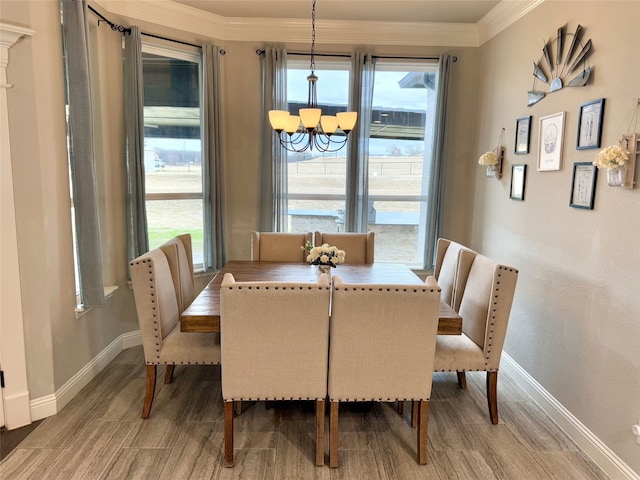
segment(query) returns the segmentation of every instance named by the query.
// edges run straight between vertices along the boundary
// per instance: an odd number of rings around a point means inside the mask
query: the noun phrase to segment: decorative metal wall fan
[[[534,82],[532,90],[528,92],[528,106],[535,104],[548,94],[559,90],[566,86],[571,87],[584,86],[589,79],[592,68],[586,66],[586,58],[592,50],[592,43],[590,39],[584,45],[581,39],[582,27],[578,25],[574,34],[565,32],[565,26],[558,28],[556,37],[545,44],[543,48],[543,54],[537,64],[534,60],[534,68],[533,72]],[[548,86],[536,88],[536,81],[542,82]],[[568,50],[564,56],[564,45],[570,41]],[[575,72],[579,69],[581,70],[576,76]],[[544,88],[548,88],[548,92],[543,91]],[[555,59],[552,57],[555,49]]]

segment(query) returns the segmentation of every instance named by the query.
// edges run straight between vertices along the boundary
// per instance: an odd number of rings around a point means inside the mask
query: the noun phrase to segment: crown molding
[[[138,20],[148,22],[175,29],[221,40],[226,39],[225,29],[228,19],[224,17],[200,10],[192,7],[167,0],[138,0],[134,1],[124,0],[92,0],[92,3],[98,4],[107,12],[128,18],[132,21]]]
[[[472,47],[479,46],[525,15],[545,0],[503,0],[476,24],[451,23],[352,21],[337,20],[316,22],[317,44],[392,45]],[[309,43],[310,20],[237,17],[224,17],[168,0],[90,0],[107,12],[127,18],[132,21],[139,20],[224,41],[246,41],[296,43]]]
[[[392,22],[331,20],[333,21],[316,21],[316,44],[399,45],[433,46],[476,46],[478,41],[477,27],[472,24],[459,24]],[[301,21],[278,19],[250,18],[232,18],[227,23],[227,40],[309,43],[311,25],[309,21]]]
[[[477,23],[479,38],[479,46],[483,44],[504,30],[538,6],[546,0],[507,1],[504,0],[499,3],[482,18]]]

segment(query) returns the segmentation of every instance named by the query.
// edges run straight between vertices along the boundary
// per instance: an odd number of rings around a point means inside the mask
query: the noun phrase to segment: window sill
[[[75,308],[75,312],[76,318],[80,318],[88,312],[94,308],[84,308],[79,302],[79,296],[77,296],[77,307]],[[107,286],[104,286],[104,291],[105,301],[111,298],[115,292],[119,287],[116,285],[111,285]]]

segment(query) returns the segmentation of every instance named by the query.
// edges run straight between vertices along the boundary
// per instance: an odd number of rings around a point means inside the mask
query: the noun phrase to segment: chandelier
[[[272,127],[277,133],[280,144],[287,150],[298,153],[316,149],[321,152],[334,152],[339,150],[346,144],[348,135],[355,125],[357,120],[357,112],[340,112],[335,115],[322,115],[322,110],[318,108],[316,83],[319,77],[314,73],[315,67],[315,16],[316,0],[312,1],[312,38],[310,58],[310,75],[306,77],[309,82],[307,108],[299,109],[299,115],[291,115],[288,111],[280,110],[269,110],[269,119]],[[334,135],[339,128],[345,136],[337,140]]]

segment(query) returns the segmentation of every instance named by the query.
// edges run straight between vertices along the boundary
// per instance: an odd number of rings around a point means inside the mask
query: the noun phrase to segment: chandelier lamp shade
[[[315,18],[316,0],[312,1],[312,38],[310,58],[310,67],[311,73],[306,77],[309,83],[307,107],[299,110],[298,115],[293,115],[289,112],[284,110],[269,110],[269,122],[277,134],[280,144],[287,150],[293,152],[303,152],[314,149],[320,152],[336,152],[346,145],[348,134],[354,129],[357,119],[357,112],[340,112],[335,115],[323,115],[322,110],[318,107],[317,94],[317,85],[318,77],[315,73]],[[340,130],[345,134],[337,139],[335,135]]]

